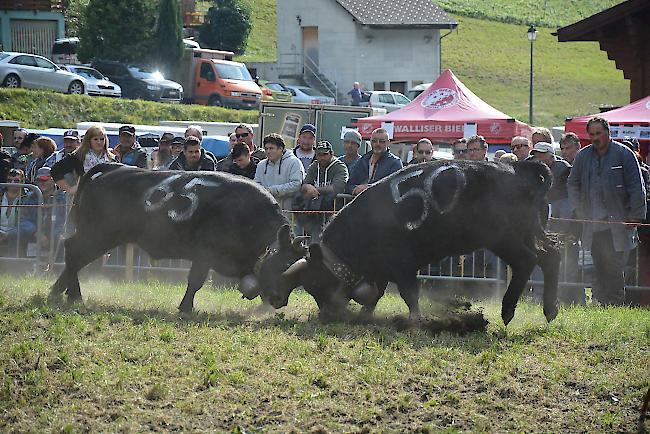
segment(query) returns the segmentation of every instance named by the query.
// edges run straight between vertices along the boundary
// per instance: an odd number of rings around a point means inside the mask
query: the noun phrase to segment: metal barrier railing
[[[30,184],[0,183],[0,189],[13,188],[28,189],[32,194],[22,196],[21,200],[9,202],[3,198],[0,211],[13,210],[14,227],[30,227],[29,231],[17,230],[13,232],[12,244],[0,252],[0,263],[33,263],[34,272],[45,272],[64,265],[64,241],[75,229],[68,219],[71,200],[61,192],[45,197],[38,187]],[[432,264],[420,270],[418,278],[422,281],[468,283],[472,282],[481,286],[494,287],[499,291],[506,288],[509,278],[509,271],[505,263],[488,251],[482,250],[466,255],[446,258],[436,264]],[[132,245],[116,247],[101,258],[101,265],[103,269],[124,273],[126,280],[143,279],[163,273],[176,272],[185,273],[190,267],[190,261],[166,259],[153,261],[140,247]],[[569,240],[565,240],[562,258],[560,286],[570,288],[586,288],[592,286],[592,262],[590,252],[580,248]],[[314,214],[321,217],[320,228],[354,196],[348,195],[338,195],[332,210],[286,211],[296,232],[303,230],[296,217],[306,214]],[[640,280],[639,248],[635,250],[627,275],[628,289],[650,290],[649,282]],[[535,270],[528,284],[536,286],[543,285],[541,271]],[[24,219],[36,220],[25,224]],[[7,219],[3,218],[2,223],[8,223]]]

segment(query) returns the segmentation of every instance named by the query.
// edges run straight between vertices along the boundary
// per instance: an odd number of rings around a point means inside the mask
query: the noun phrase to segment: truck
[[[232,61],[234,53],[227,51],[214,50],[198,48],[185,48],[181,61],[173,79],[183,85],[185,102],[215,106],[220,106],[243,109],[258,109],[262,95],[262,91],[246,67],[244,63]]]

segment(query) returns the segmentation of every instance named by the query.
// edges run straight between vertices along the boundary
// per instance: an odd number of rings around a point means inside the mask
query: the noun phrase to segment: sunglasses
[[[372,138],[371,143],[387,143],[387,140],[385,139],[373,139]]]
[[[417,153],[421,155],[428,155],[432,154],[432,151],[426,150],[417,150]]]
[[[235,137],[238,138],[244,138],[249,136],[249,133],[242,133],[240,134],[235,134]]]
[[[455,154],[464,154],[468,152],[468,149],[454,149],[453,152]]]

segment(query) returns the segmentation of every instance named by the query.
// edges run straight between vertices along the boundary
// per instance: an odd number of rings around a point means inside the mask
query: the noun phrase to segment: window
[[[383,82],[373,82],[373,90],[380,91],[386,90],[385,87],[385,83]]]
[[[305,87],[300,87],[299,90],[306,95],[314,97],[323,96],[322,94],[314,89]]]
[[[0,53],[0,60],[3,60],[10,56],[9,54],[5,53]]]
[[[10,63],[25,66],[31,66],[35,67],[36,63],[33,56],[31,56],[21,55],[16,57],[9,62]]]
[[[414,87],[418,86],[419,85],[423,84],[423,81],[419,80],[414,80],[411,82],[411,86]]]
[[[85,78],[92,79],[96,79],[100,80],[104,79],[103,75],[98,71],[94,69],[90,68],[72,67],[70,72],[72,72],[77,74]]]
[[[216,65],[218,75],[223,79],[241,80],[248,81],[253,81],[252,77],[248,71],[243,65],[235,64],[221,64],[217,63]]]
[[[121,65],[106,63],[96,64],[96,68],[100,70],[104,75],[117,77],[125,75],[124,71]]]
[[[390,94],[380,94],[379,97],[379,102],[382,103],[394,104],[395,102],[392,95]]]
[[[266,86],[268,88],[275,91],[285,91],[284,87],[281,84],[277,83],[267,83]]]
[[[200,73],[200,78],[204,79],[208,81],[215,81],[215,74],[212,66],[208,63],[205,62],[201,64]]]
[[[397,104],[407,104],[411,101],[409,99],[402,95],[394,95],[395,99]]]
[[[152,79],[160,81],[164,79],[163,75],[158,71],[153,71],[146,67],[132,66],[128,66],[128,70],[134,78],[143,79]]]
[[[36,65],[37,67],[46,69],[55,70],[57,69],[55,65],[49,61],[45,59],[39,57],[35,57]]]
[[[406,82],[404,81],[400,81],[398,82],[390,82],[390,90],[394,92],[398,92],[404,94],[406,91]]]

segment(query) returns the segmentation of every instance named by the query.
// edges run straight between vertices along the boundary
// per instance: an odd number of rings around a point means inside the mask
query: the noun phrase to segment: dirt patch
[[[441,303],[437,303],[430,308],[430,312],[427,312],[420,321],[414,322],[402,316],[395,317],[392,322],[393,326],[398,330],[402,330],[416,326],[429,331],[434,334],[438,334],[442,332],[448,332],[461,335],[473,332],[485,332],[489,323],[484,316],[482,309],[472,310],[472,304],[466,301],[455,299],[449,299]]]

